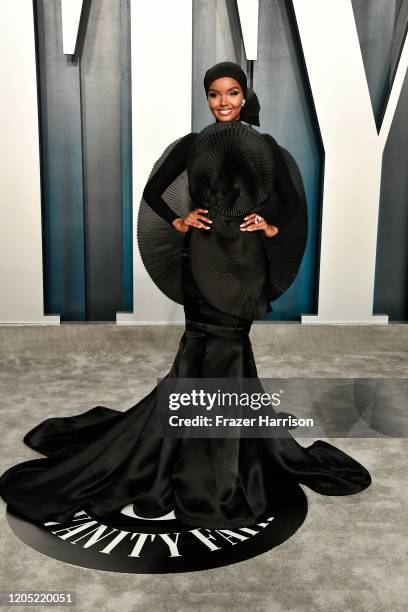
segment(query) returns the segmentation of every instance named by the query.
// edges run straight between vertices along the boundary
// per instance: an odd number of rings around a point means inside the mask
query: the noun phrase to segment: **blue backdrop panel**
[[[122,310],[123,291],[122,158],[122,97],[121,93],[122,79],[122,41],[127,44],[121,32],[121,3],[108,0],[91,1],[86,27],[86,35],[79,51],[80,57],[81,104],[82,118],[82,141],[84,176],[84,198],[86,278],[86,315],[88,320],[115,320],[116,310]]]
[[[322,147],[302,59],[300,45],[294,25],[293,16],[286,3],[276,1],[260,0],[258,58],[254,67],[254,88],[259,97],[261,106],[260,129],[273,135],[281,145],[291,153],[299,166],[303,179],[308,202],[309,220],[309,233],[305,254],[297,278],[289,289],[277,300],[272,303],[273,312],[268,315],[269,320],[299,320],[301,314],[316,314],[316,304],[320,218]]]
[[[61,314],[61,320],[85,320],[85,303],[83,197],[80,90],[78,61],[69,59],[62,52],[61,10],[59,1],[47,0],[38,0],[36,4],[37,48],[37,59],[38,63],[41,139],[43,223],[44,297],[46,314]]]

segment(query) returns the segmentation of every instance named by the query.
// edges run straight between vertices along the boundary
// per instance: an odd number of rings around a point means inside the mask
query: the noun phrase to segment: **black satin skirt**
[[[52,417],[40,423],[25,435],[23,442],[46,457],[21,463],[9,468],[0,478],[0,494],[10,506],[33,521],[65,521],[71,519],[76,511],[83,509],[100,516],[107,516],[132,503],[135,514],[149,518],[162,516],[174,510],[176,518],[187,524],[211,528],[254,525],[269,512],[288,488],[303,484],[323,495],[346,495],[358,493],[370,485],[371,477],[365,467],[339,449],[320,439],[308,447],[302,447],[289,433],[283,438],[164,438],[157,415],[156,388],[124,413],[100,405],[76,416]],[[252,321],[225,314],[213,308],[200,294],[191,272],[187,232],[183,260],[183,284],[186,325],[172,366],[167,377],[194,377],[237,378],[258,376],[249,336]]]

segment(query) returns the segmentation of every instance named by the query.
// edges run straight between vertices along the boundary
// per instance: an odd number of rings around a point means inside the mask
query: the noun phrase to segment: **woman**
[[[135,515],[147,518],[163,516],[173,510],[177,519],[189,525],[216,528],[254,525],[271,511],[281,495],[301,483],[324,495],[343,495],[357,493],[370,485],[371,477],[363,466],[334,446],[319,440],[304,449],[288,434],[280,438],[164,438],[157,417],[157,387],[127,411],[121,412],[99,406],[77,416],[47,419],[25,435],[24,442],[47,457],[25,462],[8,469],[0,479],[1,495],[13,508],[34,521],[65,521],[81,508],[105,517],[133,502]],[[258,378],[248,333],[254,317],[267,313],[271,296],[279,294],[293,279],[293,268],[274,285],[276,264],[268,267],[268,256],[274,253],[274,243],[285,228],[293,227],[299,211],[299,199],[281,148],[272,137],[262,136],[241,122],[258,125],[259,104],[253,91],[247,87],[246,75],[236,63],[222,62],[207,71],[204,81],[209,106],[217,122],[199,134],[187,134],[174,145],[149,180],[144,191],[144,199],[154,219],[164,224],[172,236],[181,236],[181,301],[184,306],[186,325],[174,362],[166,378]],[[187,168],[189,172],[192,193],[212,206],[195,206],[182,217],[168,206],[162,195]],[[244,141],[259,150],[259,156],[241,156],[233,165],[225,155],[215,161],[215,149],[207,146],[211,138],[235,139],[237,151]],[[286,205],[279,210],[263,195],[274,171],[274,191]],[[246,253],[235,261],[239,273],[228,268],[228,248],[244,249],[230,253]],[[216,272],[225,264],[221,277],[229,280],[220,284]],[[149,229],[142,216],[139,224],[142,234]],[[236,168],[242,164],[249,181]],[[248,207],[263,193],[253,211]],[[233,241],[228,240],[230,231],[235,232]]]

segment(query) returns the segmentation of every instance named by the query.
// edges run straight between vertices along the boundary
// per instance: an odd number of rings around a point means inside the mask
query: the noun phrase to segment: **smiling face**
[[[242,89],[240,85],[235,79],[228,77],[222,77],[212,82],[208,90],[208,101],[211,112],[217,120],[223,122],[237,120],[240,118],[240,114],[244,98]]]

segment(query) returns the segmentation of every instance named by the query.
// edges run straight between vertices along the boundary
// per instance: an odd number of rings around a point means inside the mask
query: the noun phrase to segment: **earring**
[[[242,102],[241,106],[243,107],[245,104],[246,100],[244,99]]]

